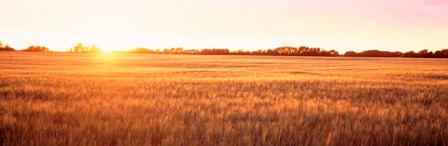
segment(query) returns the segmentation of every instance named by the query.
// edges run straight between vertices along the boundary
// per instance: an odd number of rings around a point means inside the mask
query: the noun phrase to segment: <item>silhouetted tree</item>
[[[357,53],[353,51],[349,51],[344,54],[344,56],[351,57],[398,57],[402,56],[402,53],[400,52],[391,52],[387,51],[371,50],[368,50]]]
[[[85,46],[81,43],[76,44],[73,48],[70,48],[70,51],[75,53],[79,53],[84,52],[87,50]]]
[[[425,49],[418,52],[419,57],[422,57],[429,58],[433,57],[433,52],[428,50],[429,49]]]
[[[265,51],[263,50],[261,50],[257,51],[257,55],[266,55],[264,54],[269,55],[280,55],[279,52],[278,52],[275,50],[269,49]]]
[[[442,50],[434,51],[436,52],[432,55],[436,58],[448,58],[448,49],[444,49]]]
[[[74,46],[74,47],[69,49],[69,52],[78,53],[101,53],[102,51],[98,46],[94,45],[93,45],[90,47],[86,45],[81,44],[83,43],[79,43]]]
[[[199,52],[199,54],[208,55],[229,55],[230,53],[231,52],[227,49],[219,49],[213,48],[215,49],[204,49]]]
[[[357,55],[357,53],[353,51],[348,51],[343,55],[345,56],[352,57],[356,57]]]
[[[429,49],[425,49],[418,52],[410,51],[404,53],[397,51],[398,52],[393,52],[374,50],[370,50],[364,51],[360,53],[357,53],[353,51],[349,51],[344,54],[344,56],[352,57],[356,56],[361,57],[410,57],[429,58],[448,58],[448,49],[440,50],[434,52],[427,50]]]
[[[403,57],[417,57],[416,53],[413,51],[407,51],[409,52],[405,52],[403,55]]]
[[[184,50],[184,54],[198,54],[200,51],[197,49],[193,49],[189,50]]]
[[[31,46],[22,51],[33,52],[46,52],[50,51],[49,48],[48,48],[44,46]]]
[[[231,52],[231,54],[238,55],[250,55],[250,51],[246,51],[242,49],[239,49],[239,50]]]
[[[177,48],[164,49],[163,53],[166,54],[185,54],[185,50],[182,48],[179,47]]]
[[[438,57],[443,58],[441,57],[445,58],[448,58],[448,49],[442,49],[444,50],[440,50],[438,54],[441,55]]]
[[[335,50],[331,50],[327,52],[327,55],[330,56],[340,56],[339,52],[338,52]]]
[[[438,50],[434,52],[428,50],[427,48],[416,53],[413,51],[405,52],[403,55],[403,57],[408,57],[425,58],[448,58],[448,49]]]
[[[14,51],[16,50],[8,45],[10,44],[6,44],[5,47],[1,41],[0,42],[0,51]]]

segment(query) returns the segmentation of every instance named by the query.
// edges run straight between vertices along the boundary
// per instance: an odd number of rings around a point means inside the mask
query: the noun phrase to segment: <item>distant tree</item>
[[[295,55],[295,52],[297,52],[297,48],[288,46],[282,46],[284,47],[279,47],[275,49],[276,53],[277,51],[279,55]]]
[[[422,57],[429,58],[433,57],[433,52],[428,50],[429,49],[426,49],[422,50],[417,53],[419,57]]]
[[[347,51],[344,55],[344,56],[353,57],[357,56],[357,53],[353,51]]]
[[[76,44],[73,48],[70,48],[70,52],[79,53],[84,52],[88,49],[85,48],[88,48],[81,43]]]
[[[98,46],[94,45],[93,45],[89,48],[89,52],[92,53],[102,53],[102,51]]]
[[[240,55],[249,55],[250,53],[250,51],[246,51],[242,49],[239,49],[239,50],[231,52],[231,54]]]
[[[179,54],[180,54],[184,53],[184,49],[179,47],[177,48],[172,48],[172,53]]]
[[[206,55],[229,55],[230,53],[229,49],[220,49],[214,48],[212,49],[204,49],[199,52],[199,54]]]
[[[272,49],[269,49],[265,51],[261,50],[260,50],[256,52],[258,56],[259,55],[280,55],[278,51],[277,53],[277,51]]]
[[[444,50],[440,50],[441,57],[446,58],[448,58],[448,49],[442,49]]]
[[[400,52],[391,52],[387,51],[373,50],[367,50],[365,51],[360,52],[362,53],[357,53],[356,56],[365,57],[398,57],[402,56],[402,53]]]
[[[187,54],[198,54],[200,51],[197,49],[192,49],[190,50],[185,50],[184,53]]]
[[[407,51],[409,52],[405,52],[403,55],[403,57],[417,57],[417,54],[413,51]]]
[[[426,58],[448,58],[448,49],[438,50],[434,52],[428,50],[428,49],[424,49],[416,53],[413,51],[405,52],[403,55],[403,57],[409,57]]]
[[[46,52],[50,51],[49,48],[48,48],[44,46],[31,46],[27,48],[23,51],[32,52]]]
[[[377,50],[368,50],[364,51],[361,51],[363,52],[359,53],[360,56],[369,57],[380,57],[381,55],[381,51]]]
[[[3,45],[3,44],[0,40],[0,51],[14,51],[16,50],[8,45],[10,44]]]
[[[79,43],[74,46],[74,47],[69,49],[69,52],[76,53],[101,53],[102,51],[98,46],[94,45],[93,44],[90,48],[88,45],[84,45],[81,43]]]
[[[448,49],[442,49],[444,50],[440,50],[434,51],[436,52],[432,55],[436,58],[448,58]]]
[[[137,48],[135,49],[127,52],[131,53],[144,54],[151,54],[156,52],[147,48]]]
[[[136,53],[148,53],[152,52],[152,51],[146,48],[137,48],[133,51]]]
[[[184,54],[185,52],[186,51],[182,48],[178,47],[176,48],[164,49],[163,53],[166,54]]]
[[[339,52],[338,52],[335,50],[330,50],[329,52],[328,50],[328,55],[331,56],[340,56]]]
[[[344,55],[344,56],[351,57],[400,57],[404,54],[402,53],[397,51],[397,52],[382,51],[378,50],[368,50],[357,53],[353,51],[347,51]]]
[[[403,53],[399,51],[395,51],[397,52],[392,52],[394,53],[393,57],[402,57],[403,55]]]

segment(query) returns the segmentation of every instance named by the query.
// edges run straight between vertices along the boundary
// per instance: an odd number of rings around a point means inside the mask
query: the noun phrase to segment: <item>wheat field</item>
[[[100,54],[39,53],[0,53],[0,145],[112,145],[220,145],[224,146],[237,145],[339,145],[344,146],[427,145],[448,145],[448,59],[377,58],[316,57],[224,56]]]

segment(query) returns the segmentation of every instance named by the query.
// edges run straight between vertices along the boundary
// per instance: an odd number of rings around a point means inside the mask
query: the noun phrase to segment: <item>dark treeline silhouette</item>
[[[304,46],[298,47],[282,46],[284,47],[280,47],[273,49],[262,50],[252,51],[248,51],[240,50],[232,52],[232,54],[239,55],[265,55],[284,56],[339,56],[338,52],[334,50],[327,51],[323,49],[319,48],[308,47]]]
[[[199,51],[199,54],[204,55],[230,55],[232,52],[229,51],[229,49],[220,48],[216,49],[216,48],[214,49],[203,49]]]
[[[410,57],[427,58],[448,58],[448,49],[438,50],[434,52],[430,51],[427,50],[427,48],[416,53],[414,51],[410,51],[403,54],[403,57]]]
[[[33,52],[49,52],[50,50],[50,49],[44,46],[31,46],[27,48],[22,51]]]
[[[349,51],[342,55],[340,55],[337,51],[333,50],[327,50],[316,47],[310,47],[304,46],[298,47],[285,46],[281,47],[278,47],[274,49],[269,49],[250,51],[241,49],[239,50],[232,51],[226,48],[216,48],[194,49],[186,49],[179,47],[175,48],[163,49],[159,49],[137,48],[133,50],[125,51],[116,51],[116,53],[150,54],[185,54],[208,55],[259,55],[282,56],[334,56],[357,57],[402,57],[425,58],[448,58],[448,49],[439,50],[435,51],[430,51],[426,49],[417,52],[409,51],[404,53],[397,51],[394,52],[377,50],[368,50],[360,52]],[[85,45],[81,43],[77,43],[74,47],[70,48],[68,52],[75,53],[101,53],[102,51],[98,46],[94,45]],[[44,46],[30,46],[22,51],[33,52],[48,52],[51,50]],[[0,51],[15,51],[15,49],[7,44],[5,46],[0,40]]]
[[[286,46],[273,49],[250,51],[244,50],[242,49],[234,51],[224,48],[208,48],[200,50],[196,49],[192,49],[188,50],[182,48],[178,48],[164,49],[163,50],[159,49],[154,50],[146,48],[139,48],[132,50],[124,52],[125,53],[151,54],[186,54],[209,55],[260,55],[283,56],[341,56],[337,51],[333,50],[327,51],[323,49],[319,48],[305,47],[307,46],[295,47]],[[411,51],[403,53],[398,51],[392,52],[388,51],[372,50],[368,50],[357,53],[358,52],[350,51],[346,52],[343,56],[350,57],[395,57],[434,58],[448,58],[448,49],[439,50],[434,52],[425,49],[418,52]]]
[[[102,51],[99,47],[95,45],[90,45],[92,46],[85,45],[81,43],[79,43],[74,46],[74,47],[69,49],[69,52],[72,53],[101,53]]]
[[[5,46],[0,40],[0,51],[15,51],[15,49],[11,47],[7,44]]]
[[[358,53],[353,51],[349,51],[344,54],[344,56],[351,57],[404,57],[423,58],[448,58],[448,49],[439,50],[434,52],[425,49],[418,52],[411,51],[403,53],[401,52],[393,52],[385,51],[373,50],[369,50]]]
[[[139,48],[132,50],[124,52],[127,53],[150,54],[187,54],[210,55],[264,55],[287,56],[339,56],[338,52],[334,50],[327,51],[323,49],[317,48],[312,48],[304,46],[300,47],[292,47],[286,46],[284,47],[280,47],[273,49],[261,50],[251,51],[239,50],[235,51],[231,51],[225,48],[208,48],[200,50],[196,49],[192,49],[188,50],[181,48],[174,48],[161,50],[159,49],[153,50],[146,48]]]
[[[367,51],[362,51],[364,52],[357,53],[353,51],[349,51],[344,54],[344,56],[351,57],[400,57],[404,54],[400,52],[378,51],[380,50],[365,50]]]

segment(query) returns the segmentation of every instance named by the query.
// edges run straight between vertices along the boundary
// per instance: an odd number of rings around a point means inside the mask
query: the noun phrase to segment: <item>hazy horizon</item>
[[[55,51],[64,51],[78,43],[95,44],[107,51],[116,50],[126,50],[138,47],[159,48],[182,47],[187,49],[194,48],[221,48],[254,50],[271,48],[288,45],[293,46],[302,46],[319,47],[329,50],[334,49],[340,52],[352,50],[359,51],[370,49],[377,49],[391,51],[417,51],[423,49],[435,50],[447,48],[446,39],[448,35],[448,18],[444,15],[448,13],[448,1],[438,0],[398,0],[391,2],[384,0],[343,0],[336,2],[329,2],[321,0],[265,0],[261,1],[251,0],[240,1],[234,0],[223,1],[185,0],[152,1],[134,0],[123,1],[115,0],[110,1],[102,0],[89,1],[85,0],[72,1],[62,0],[42,0],[38,1],[25,0],[5,1],[0,11],[3,15],[3,20],[7,22],[2,24],[0,28],[0,40],[18,49],[23,49],[31,45],[44,45]]]

